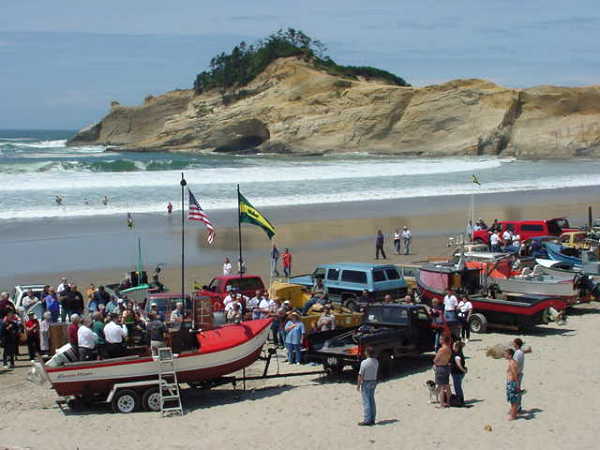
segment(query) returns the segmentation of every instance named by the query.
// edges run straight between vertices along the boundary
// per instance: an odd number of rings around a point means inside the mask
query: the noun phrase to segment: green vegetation
[[[210,69],[197,75],[194,85],[194,90],[198,93],[217,88],[224,92],[231,88],[240,88],[246,85],[262,72],[272,62],[278,58],[296,56],[312,62],[316,68],[323,70],[333,75],[354,79],[360,77],[381,79],[400,86],[410,86],[404,79],[386,71],[370,67],[341,66],[337,64],[329,57],[325,55],[326,48],[320,41],[312,39],[299,30],[289,29],[285,31],[281,30],[250,46],[243,42],[233,48],[230,54],[222,53],[210,60]]]

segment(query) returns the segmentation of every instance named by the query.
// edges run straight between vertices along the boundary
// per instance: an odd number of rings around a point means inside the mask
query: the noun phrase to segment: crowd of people
[[[39,355],[48,355],[51,347],[51,338],[50,327],[56,323],[68,324],[67,336],[75,355],[81,360],[88,360],[119,357],[126,354],[128,345],[149,345],[153,351],[165,345],[167,331],[176,331],[180,329],[185,318],[184,304],[179,301],[167,319],[156,303],[152,303],[147,313],[143,305],[125,299],[118,299],[102,286],[89,285],[84,295],[78,290],[77,285],[63,278],[56,288],[46,285],[38,295],[29,289],[22,300],[23,309],[28,312],[25,318],[16,310],[7,293],[0,294],[0,340],[4,348],[3,363],[5,368],[14,368],[14,362],[18,352],[20,343],[27,343],[29,359],[33,360]],[[37,303],[41,304],[42,318],[38,321],[32,308]]]
[[[482,218],[479,218],[474,224],[470,220],[467,226],[467,235],[472,236],[473,232],[481,230],[487,230],[489,237],[489,243],[488,247],[491,252],[498,252],[521,253],[522,249],[522,245],[521,236],[516,232],[515,232],[510,223],[503,232],[500,222],[496,218],[489,228]]]

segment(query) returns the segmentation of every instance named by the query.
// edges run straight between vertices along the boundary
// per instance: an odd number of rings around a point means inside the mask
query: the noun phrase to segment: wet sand
[[[0,289],[9,290],[16,284],[33,283],[56,283],[63,274],[75,280],[80,286],[118,281],[123,278],[125,272],[134,268],[137,261],[137,240],[141,239],[144,264],[149,272],[158,264],[162,264],[164,282],[172,289],[181,290],[181,215],[177,212],[172,215],[138,215],[134,231],[128,230],[123,217],[107,217],[59,219],[36,222],[0,222],[0,267]],[[372,261],[374,257],[374,235],[378,228],[386,232],[388,257],[394,262],[410,262],[429,256],[438,256],[446,252],[447,236],[464,231],[470,201],[469,196],[440,196],[397,200],[373,200],[361,202],[267,208],[262,209],[278,229],[274,241],[280,248],[289,247],[294,255],[293,270],[295,274],[311,272],[316,264],[339,261]],[[600,187],[593,188],[489,194],[477,196],[475,202],[476,215],[491,223],[493,219],[538,219],[566,216],[577,226],[587,222],[587,206],[600,212]],[[238,257],[236,218],[235,210],[213,211],[210,215],[218,230],[214,247],[207,246],[204,224],[185,221],[186,290],[190,289],[194,280],[207,283],[213,275],[220,274],[223,258],[227,256],[234,260]],[[271,243],[261,229],[244,224],[242,230],[244,254],[249,271],[269,279],[269,255]],[[413,254],[407,257],[392,255],[391,233],[403,225],[408,225],[413,232]]]

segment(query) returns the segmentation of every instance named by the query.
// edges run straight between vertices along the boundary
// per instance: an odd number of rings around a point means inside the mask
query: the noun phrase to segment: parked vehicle
[[[29,310],[33,311],[37,319],[41,321],[44,310],[41,301],[36,303],[25,308],[23,304],[23,298],[27,296],[27,292],[30,288],[39,299],[45,285],[41,284],[32,284],[30,285],[17,285],[12,290],[9,297],[19,315],[24,318],[26,317]]]
[[[519,235],[522,241],[538,236],[560,236],[563,232],[577,231],[581,231],[570,227],[568,220],[565,218],[556,218],[547,220],[523,220],[519,221],[507,220],[498,222],[501,227],[501,233],[508,229]],[[477,230],[472,233],[472,241],[475,242],[489,244],[489,229]]]
[[[364,351],[367,345],[372,346],[376,353],[382,366],[380,373],[388,372],[393,361],[398,358],[433,351],[434,347],[434,326],[425,306],[421,305],[379,304],[368,306],[365,311],[362,323],[359,327],[348,330],[336,330],[318,333],[307,336],[304,357],[304,361],[322,364],[326,370],[332,373],[340,373],[347,365],[357,370],[361,361],[365,358]]]
[[[312,274],[290,278],[290,283],[298,284],[310,288],[315,285],[317,279],[321,280],[326,293],[332,301],[340,303],[344,306],[355,311],[359,310],[361,301],[359,298],[364,290],[368,291],[373,301],[380,301],[388,294],[397,299],[407,295],[407,283],[394,265],[388,264],[384,265],[364,263],[336,263],[319,265]]]
[[[232,290],[252,298],[257,290],[266,288],[260,276],[256,275],[231,275],[227,276],[220,276],[214,277],[208,285],[205,285],[200,288],[196,282],[194,286],[196,290],[195,295],[209,297],[212,301],[213,307],[213,311],[224,311],[223,300]]]

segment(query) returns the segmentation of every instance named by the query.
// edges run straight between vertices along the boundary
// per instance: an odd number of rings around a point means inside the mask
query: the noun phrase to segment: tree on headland
[[[243,41],[236,45],[229,54],[223,52],[210,60],[209,69],[198,74],[194,82],[194,90],[198,93],[213,89],[220,89],[223,93],[229,89],[243,87],[265,70],[267,66],[278,58],[296,56],[313,63],[315,67],[335,75],[353,79],[360,77],[381,79],[393,84],[404,86],[410,86],[404,79],[384,70],[366,66],[362,67],[338,65],[325,53],[327,49],[321,41],[312,39],[300,30],[289,28],[285,31],[281,29],[264,39],[250,45]]]

